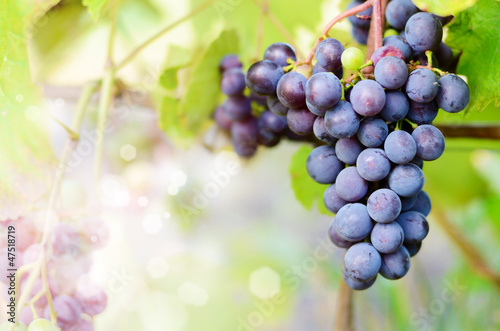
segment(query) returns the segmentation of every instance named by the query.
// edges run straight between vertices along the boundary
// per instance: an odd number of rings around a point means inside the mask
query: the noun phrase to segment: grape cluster
[[[94,330],[92,321],[93,317],[101,313],[107,305],[107,296],[103,289],[93,283],[88,275],[91,265],[90,254],[105,245],[109,237],[109,230],[100,218],[88,217],[77,223],[69,223],[59,222],[53,227],[48,247],[45,252],[47,273],[48,277],[47,281],[52,300],[52,305],[57,316],[57,327],[50,322],[50,309],[47,296],[39,293],[43,290],[43,279],[39,276],[30,290],[29,298],[33,305],[24,307],[17,319],[19,323],[15,330],[39,331],[39,330],[86,331]],[[1,223],[3,226],[12,225],[16,228],[16,257],[14,261],[16,268],[36,263],[41,253],[41,243],[44,217],[45,213],[35,213],[14,221]],[[1,263],[11,263],[7,258],[7,248],[8,242],[3,236],[0,245],[1,249],[0,258]],[[19,293],[27,291],[29,273],[24,273],[19,280]],[[2,275],[1,280],[8,288],[10,281],[6,270],[13,266],[1,265]],[[12,323],[6,322],[0,326],[0,331]],[[8,300],[7,291],[3,290],[2,293]],[[7,233],[7,229],[3,229],[3,233]]]
[[[266,96],[271,111],[280,116],[286,116],[288,127],[299,136],[314,133],[319,145],[308,156],[306,167],[310,177],[319,183],[328,185],[324,193],[324,203],[328,210],[336,215],[330,226],[329,235],[334,244],[347,250],[344,258],[343,277],[351,288],[361,290],[370,288],[379,273],[387,279],[399,279],[409,271],[410,257],[416,255],[429,231],[427,219],[431,206],[429,195],[422,189],[424,185],[423,162],[436,160],[444,153],[445,143],[444,135],[432,124],[440,108],[449,113],[459,112],[467,106],[470,94],[467,84],[457,75],[449,74],[429,65],[418,65],[412,60],[421,54],[432,55],[424,52],[440,49],[442,34],[442,23],[433,15],[415,10],[404,11],[398,7],[412,2],[394,0],[387,6],[387,16],[394,11],[398,12],[397,20],[387,20],[396,28],[404,28],[408,40],[396,35],[384,39],[385,45],[374,51],[370,62],[364,64],[364,54],[357,48],[346,48],[335,38],[325,38],[319,43],[315,55],[316,62],[310,78],[293,69],[294,54],[288,48],[271,45],[274,58],[268,57],[251,65],[246,75],[246,84],[254,94]],[[374,75],[365,77],[359,73],[347,83],[336,76],[344,69],[357,71],[371,64],[374,68]],[[368,10],[362,15],[350,18],[357,28],[369,29],[366,17],[372,12]]]

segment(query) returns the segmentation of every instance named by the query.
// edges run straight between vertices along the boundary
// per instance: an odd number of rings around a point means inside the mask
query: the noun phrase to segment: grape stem
[[[334,331],[353,331],[352,323],[353,311],[352,306],[353,302],[353,291],[345,282],[342,278],[342,276],[339,277],[341,278],[337,292],[337,300],[335,314]]]

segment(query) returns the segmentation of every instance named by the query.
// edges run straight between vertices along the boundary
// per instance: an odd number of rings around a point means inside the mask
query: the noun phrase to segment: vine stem
[[[199,6],[194,9],[188,14],[167,26],[135,48],[132,52],[116,65],[114,66],[114,70],[118,71],[131,61],[141,52],[150,45],[165,34],[182,23],[188,20],[194,16],[201,12],[214,3],[219,0],[207,0]]]
[[[334,331],[352,331],[352,319],[353,315],[352,313],[353,295],[353,291],[344,281],[341,275],[339,286],[337,293],[337,300],[335,314]]]

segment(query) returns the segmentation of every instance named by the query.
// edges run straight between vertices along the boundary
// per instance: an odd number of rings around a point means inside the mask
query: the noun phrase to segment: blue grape
[[[422,242],[417,242],[419,243],[405,243],[404,246],[407,250],[410,256],[411,257],[415,256],[419,251],[422,245]]]
[[[316,107],[311,104],[306,100],[306,105],[310,112],[317,116],[319,116],[323,117],[325,115],[326,111],[326,109],[320,109]]]
[[[363,45],[366,45],[368,40],[369,32],[369,28],[354,26],[352,26],[351,31],[351,35],[356,42]]]
[[[365,117],[361,122],[357,133],[357,137],[362,144],[367,147],[376,147],[381,146],[388,134],[388,127],[384,120],[376,117]]]
[[[323,201],[326,208],[331,212],[335,214],[345,205],[348,203],[339,196],[336,190],[336,188],[335,184],[331,184],[333,185],[328,186],[323,195]]]
[[[411,210],[415,204],[416,203],[417,195],[413,195],[415,196],[404,197],[400,197],[402,207],[401,210],[403,212]]]
[[[406,85],[406,92],[409,98],[414,101],[421,103],[426,103],[430,102],[435,98],[437,94],[439,89],[438,80],[435,74],[430,70],[425,68],[415,69],[417,70],[412,71],[408,77]]]
[[[284,74],[282,68],[276,63],[272,61],[267,60],[263,60],[255,63],[251,65],[247,72],[246,79],[246,84],[254,93],[262,95],[272,95],[276,94],[276,90],[278,83],[280,79]]]
[[[234,68],[242,68],[242,64],[239,60],[238,56],[233,54],[229,54],[225,56],[224,56],[220,62],[219,67],[219,71],[222,73],[226,71],[227,70]]]
[[[283,105],[276,96],[268,96],[267,99],[267,105],[270,111],[279,116],[286,117],[289,108]]]
[[[251,103],[250,99],[243,95],[236,96],[232,96],[227,99],[223,104],[224,110],[226,115],[230,120],[235,121],[240,121],[248,117],[251,113]]]
[[[380,269],[382,262],[381,256],[377,250],[369,243],[359,243],[350,247],[347,251],[344,257],[344,269],[347,276],[352,279],[362,282],[367,282],[376,276]]]
[[[364,148],[364,147],[359,141],[356,136],[351,138],[345,138],[339,139],[335,145],[336,154],[339,159],[346,164],[350,165],[354,165],[359,155]]]
[[[387,254],[392,253],[396,251],[402,246],[404,239],[404,235],[403,230],[399,224],[395,222],[391,222],[389,223],[379,223],[375,224],[372,231],[370,236],[370,240],[373,246],[381,253]]]
[[[421,169],[423,169],[423,160],[417,156],[416,156],[409,162],[414,164],[416,165]]]
[[[258,121],[259,128],[263,128],[271,130],[274,133],[279,133],[283,132],[286,128],[287,127],[287,123],[284,117],[281,117],[276,115],[270,111],[266,110],[259,116]]]
[[[430,212],[432,205],[431,200],[428,194],[423,190],[417,194],[415,203],[411,208],[411,210],[416,211],[424,215],[424,216],[428,216]]]
[[[444,42],[441,42],[438,48],[435,53],[432,54],[436,56],[435,57],[440,68],[444,69],[442,70],[447,70],[450,66],[452,64],[453,56],[451,48],[447,46]],[[434,68],[438,66],[433,63]]]
[[[237,68],[232,68],[232,69],[225,71],[222,78],[221,83],[221,91],[225,94],[231,96],[238,95],[242,93],[246,87],[245,76],[241,69]]]
[[[305,90],[307,79],[301,74],[297,72],[289,72],[282,76],[277,85],[277,96],[281,103],[287,107],[292,108],[299,108],[304,106],[306,101],[305,96]]]
[[[373,223],[368,213],[365,205],[360,203],[350,203],[345,205],[337,212],[336,219],[336,228],[339,235],[343,238],[348,241],[354,242],[362,240],[369,235],[373,227]]]
[[[405,164],[410,162],[415,156],[417,152],[417,146],[415,141],[413,137],[408,133],[401,130],[390,132],[385,141],[384,145],[384,149],[386,153],[388,158],[393,162],[397,164]]]
[[[354,26],[364,28],[369,28],[370,23],[371,19],[365,19],[358,17],[357,16],[357,15],[371,17],[373,11],[373,7],[370,6],[370,7],[360,12],[356,15],[349,16],[348,19],[350,23]],[[363,4],[364,1],[356,0],[354,0],[350,2],[346,8],[346,10],[348,10],[357,6]]]
[[[367,203],[367,210],[371,218],[377,222],[382,223],[388,223],[396,220],[399,215],[401,211],[402,206],[401,201],[398,195],[390,189],[383,188],[375,191],[369,196]]]
[[[267,128],[260,128],[258,132],[257,141],[258,139],[258,144],[261,145],[268,147],[273,147],[277,145],[280,141],[281,140],[281,136],[279,135]]]
[[[316,116],[310,112],[307,108],[294,109],[290,108],[287,114],[287,123],[289,128],[295,133],[299,135],[307,135],[313,133],[313,128]]]
[[[230,130],[232,123],[232,121],[226,114],[223,106],[218,106],[215,111],[214,115],[214,119],[217,125],[221,130],[228,131]]]
[[[323,117],[317,117],[314,123],[313,127],[313,131],[316,137],[321,141],[325,142],[330,145],[333,146],[335,145],[338,139],[332,136],[327,130],[325,126],[324,119]]]
[[[383,108],[385,104],[385,93],[382,87],[376,82],[372,80],[367,79],[359,82],[355,84],[350,95],[351,104],[355,112],[363,116],[371,116],[375,115],[380,112]]]
[[[374,71],[375,76],[375,80],[383,87],[390,90],[394,90],[402,87],[405,83],[408,77],[408,69],[405,62],[401,59],[393,56],[386,56],[381,59],[377,64]]]
[[[399,91],[386,91],[386,99],[384,107],[378,115],[384,119],[385,121],[394,122],[402,120],[407,114],[409,110],[409,102],[406,96],[403,92]]]
[[[290,60],[296,61],[296,55],[294,50],[292,46],[286,43],[280,42],[276,42],[278,43],[271,44],[266,50],[264,54],[264,59],[276,62],[279,66],[288,66],[287,59],[292,59]]]
[[[436,100],[438,106],[445,111],[451,113],[456,113],[461,111],[466,108],[469,102],[470,97],[470,93],[467,84],[458,76],[453,74],[449,74],[440,78],[439,81],[440,86],[435,100]]]
[[[251,116],[246,119],[242,121],[234,122],[231,127],[231,137],[234,149],[237,154],[243,157],[250,157],[254,155],[257,149],[258,145],[258,125],[257,120]]]
[[[416,143],[417,152],[416,153],[418,157],[425,161],[430,161],[435,160],[440,157],[443,153],[445,148],[445,140],[443,135],[440,130],[435,127],[431,125],[420,125],[413,131],[412,136]]]
[[[314,75],[318,73],[328,72],[332,72],[328,70],[327,69],[320,66],[321,65],[316,64],[313,68],[312,73],[312,75]]]
[[[332,243],[341,248],[348,248],[355,244],[354,242],[351,242],[344,239],[338,234],[336,227],[336,218],[334,218],[331,223],[329,229],[329,237]]]
[[[377,181],[381,180],[386,177],[389,173],[391,169],[391,164],[386,154],[382,149],[376,148],[367,148],[360,153],[356,163],[356,167],[361,177],[369,181]]]
[[[306,94],[306,100],[313,106],[320,109],[327,109],[332,107],[337,104],[341,97],[342,93],[342,88],[341,84],[339,80],[334,74],[330,73],[319,73],[312,76],[307,82],[305,96]]]
[[[432,123],[432,122],[436,117],[438,113],[438,107],[434,100],[428,103],[421,103],[413,101],[410,101],[410,107],[406,117],[412,122],[419,125]]]
[[[398,165],[393,168],[388,177],[389,188],[395,192],[400,196],[405,197],[414,196],[420,192],[424,185],[424,175],[421,169],[417,166],[413,164],[409,163],[409,164]]]
[[[253,92],[251,92],[249,97],[251,101],[252,102],[256,103],[259,105],[266,106],[267,104],[267,96],[263,95],[258,95]]]
[[[425,216],[417,211],[408,211],[401,214],[396,220],[396,221],[402,228],[404,232],[404,243],[416,243],[422,241],[427,235],[429,231],[429,225]]]
[[[333,71],[333,73],[339,80],[343,78],[343,67],[339,67],[339,68]]]
[[[347,276],[345,270],[342,270],[342,275],[345,282],[351,289],[356,290],[365,290],[372,286],[375,283],[377,276],[376,276],[370,280],[365,282],[361,282],[353,279]]]
[[[392,280],[399,279],[406,275],[410,268],[410,255],[407,249],[402,245],[396,252],[388,254],[381,254],[381,265],[379,273],[385,278]]]
[[[344,165],[336,156],[334,147],[324,145],[316,148],[310,153],[307,159],[306,164],[306,168],[309,175],[312,179],[319,183],[324,184],[334,183],[337,176],[344,167]]]
[[[341,60],[341,56],[344,50],[344,46],[338,40],[331,38],[326,38],[320,42],[316,50],[316,54],[317,64],[330,71],[336,70],[342,66]]]
[[[410,17],[406,23],[405,28],[405,38],[415,52],[425,52],[426,50],[430,50],[434,51],[439,45],[442,39],[443,33],[441,23],[434,17],[431,14],[423,12],[419,12]]]
[[[356,167],[349,167],[344,169],[338,174],[336,182],[336,189],[339,196],[344,200],[350,202],[355,202],[361,199],[365,196],[368,191],[368,182],[363,178],[359,174]]]
[[[383,39],[383,45],[386,46],[392,46],[397,48],[401,51],[405,58],[407,60],[411,59],[413,54],[413,50],[412,49],[408,43],[403,37],[395,35],[396,36],[389,36]]]
[[[371,57],[371,59],[375,67],[382,58],[386,57],[391,56],[399,58],[404,61],[406,61],[406,57],[405,59],[403,52],[398,48],[393,46],[382,46],[374,51]]]
[[[417,7],[413,4],[411,0],[393,0],[388,3],[386,8],[385,15],[387,22],[393,27],[398,30],[404,29],[407,22],[410,17],[419,11]]]
[[[345,101],[339,101],[334,107],[326,111],[324,118],[325,120],[325,125],[327,129],[331,135],[337,138],[347,138],[351,137],[355,135],[359,127],[359,120],[358,116],[353,109],[350,103]]]

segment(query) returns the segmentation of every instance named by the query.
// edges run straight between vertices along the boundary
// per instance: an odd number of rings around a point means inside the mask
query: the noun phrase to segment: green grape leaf
[[[418,8],[422,10],[431,12],[441,16],[455,15],[455,14],[472,6],[478,1],[476,0],[422,0],[411,0]]]
[[[161,118],[164,120],[163,125],[168,131],[173,130],[181,137],[186,138],[191,138],[200,133],[204,124],[214,110],[218,102],[221,94],[219,85],[220,75],[218,69],[220,60],[228,53],[238,53],[238,37],[234,31],[224,31],[210,45],[206,51],[192,66],[193,70],[187,81],[188,89],[176,107],[170,98],[167,98],[162,106],[161,113]]]
[[[159,80],[160,85],[166,89],[171,90],[176,88],[178,83],[177,76],[177,71],[183,67],[172,67],[174,68],[169,68],[163,71],[164,72],[160,75]]]
[[[474,6],[458,14],[455,20],[449,27],[448,35],[446,39],[446,44],[453,48],[463,50],[457,69],[457,73],[467,76],[468,80],[468,84],[471,92],[471,100],[467,111],[476,110],[481,111],[492,101],[496,106],[500,105],[500,13],[500,2],[489,0],[479,0]]]
[[[159,78],[159,84],[164,88],[168,90],[172,90],[176,88],[178,83],[177,74],[179,70],[185,67],[190,63],[191,59],[189,52],[187,49],[180,47],[176,45],[171,45],[168,50],[165,67],[162,73]]]
[[[52,181],[54,156],[47,136],[44,118],[46,118],[43,108],[40,104],[41,96],[36,86],[31,80],[28,61],[27,43],[39,14],[48,10],[38,6],[48,5],[48,1],[39,3],[34,7],[16,1],[0,0],[0,51],[3,57],[0,69],[0,221],[16,218],[26,213],[41,196],[46,193]]]
[[[292,157],[289,168],[289,172],[291,177],[291,186],[297,199],[306,210],[311,210],[315,201],[321,214],[328,214],[330,213],[323,204],[323,194],[327,187],[326,185],[319,184],[312,179],[307,172],[306,163],[307,158],[313,149],[314,148],[303,144],[295,153]]]
[[[92,17],[95,21],[99,20],[100,17],[103,11],[106,7],[109,2],[109,0],[82,0],[82,4],[87,7],[88,10]]]

